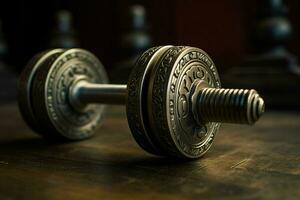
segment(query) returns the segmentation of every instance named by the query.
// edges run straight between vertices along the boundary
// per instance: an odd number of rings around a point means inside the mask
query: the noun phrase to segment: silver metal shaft
[[[92,103],[107,104],[126,104],[127,87],[126,85],[108,84],[100,84],[90,83],[86,81],[78,81],[74,86],[70,88],[70,94],[69,96],[71,104],[73,104],[76,108],[76,106],[80,106]]]
[[[255,90],[233,89],[204,88],[200,90],[195,99],[194,105],[196,104],[193,111],[195,117],[197,121],[208,122],[238,123],[239,124],[254,124],[261,116],[264,112],[265,108],[264,101]]]
[[[192,111],[195,119],[198,123],[215,122],[235,123],[244,124],[252,124],[256,122],[264,112],[264,101],[255,90],[231,89],[207,88],[198,88],[191,95],[195,95],[196,98],[191,97]],[[70,87],[69,99],[74,108],[79,110],[87,105],[91,103],[108,104],[126,104],[127,92],[127,85],[105,84],[96,84],[81,80]]]

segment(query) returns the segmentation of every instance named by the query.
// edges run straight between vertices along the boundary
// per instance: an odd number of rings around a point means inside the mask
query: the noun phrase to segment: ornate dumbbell
[[[210,57],[203,51],[197,48],[180,46],[163,46],[149,49],[138,59],[126,85],[107,85],[107,77],[103,66],[93,54],[81,49],[57,49],[44,52],[38,55],[30,62],[21,75],[19,83],[19,104],[22,115],[29,126],[35,131],[47,137],[54,138],[76,140],[84,139],[93,135],[96,129],[102,122],[105,104],[127,104],[127,115],[129,126],[136,141],[144,149],[152,154],[190,158],[196,158],[202,156],[211,146],[221,122],[248,124],[253,124],[264,113],[264,102],[255,90],[231,89],[222,89],[216,67]]]

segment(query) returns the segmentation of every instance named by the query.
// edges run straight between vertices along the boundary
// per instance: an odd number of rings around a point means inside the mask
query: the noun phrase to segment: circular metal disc
[[[105,107],[104,105],[90,105],[81,112],[80,112],[73,108],[69,102],[69,90],[73,83],[80,79],[84,79],[92,83],[107,83],[107,77],[103,66],[99,60],[92,54],[87,51],[80,49],[70,49],[58,55],[58,54],[51,55],[36,71],[32,82],[31,91],[31,103],[33,112],[40,127],[39,132],[47,137],[54,138],[77,140],[88,138],[93,135],[96,128],[102,120]]]
[[[142,54],[142,56],[137,60],[128,80],[127,87],[128,91],[127,106],[127,120],[133,136],[138,144],[145,150],[150,153],[160,155],[162,154],[157,146],[155,139],[149,132],[150,130],[148,122],[147,100],[148,86],[150,75],[151,70],[161,58],[164,52],[173,46],[166,46],[164,47],[155,47],[151,48]]]
[[[203,51],[199,49],[190,47],[172,47],[165,52],[159,62],[153,68],[150,76],[151,78],[149,83],[147,104],[148,116],[152,137],[155,137],[159,147],[164,152],[163,155],[188,158],[197,158],[205,154],[211,145],[217,131],[221,123],[215,123],[199,124],[194,119],[192,109],[191,93],[194,85],[200,81],[209,87],[221,88],[221,86],[218,74],[215,65],[209,56]]]
[[[52,56],[55,55],[59,55],[65,50],[59,49],[56,49],[52,50],[48,50],[40,53],[33,57],[26,66],[22,72],[19,78],[18,85],[18,101],[20,112],[24,120],[31,129],[38,133],[40,129],[35,116],[33,112],[32,104],[31,103],[31,88],[33,80],[33,79],[38,68],[48,59]]]

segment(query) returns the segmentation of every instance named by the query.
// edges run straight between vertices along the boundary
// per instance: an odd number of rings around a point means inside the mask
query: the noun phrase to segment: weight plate
[[[18,87],[17,89],[19,109],[22,116],[24,120],[30,128],[34,131],[38,133],[40,133],[40,128],[35,116],[33,112],[31,98],[31,90],[33,79],[38,68],[48,59],[53,55],[58,55],[62,53],[64,51],[61,49],[55,49],[53,50],[48,50],[40,53],[33,57],[26,66],[20,75],[18,83]]]
[[[35,76],[32,85],[31,94],[32,98],[33,111],[38,122],[42,128],[43,135],[52,138],[78,140],[87,138],[93,135],[96,129],[102,122],[105,106],[93,104],[89,105],[80,112],[72,107],[69,101],[69,89],[76,81],[84,79],[85,80],[92,83],[107,83],[108,81],[104,68],[100,61],[92,54],[87,51],[80,49],[70,49],[59,55],[53,55],[36,70]]]
[[[156,64],[166,50],[173,46],[165,46],[163,47],[155,47],[151,48],[142,54],[135,64],[135,65],[129,77],[127,85],[128,92],[127,105],[127,120],[133,136],[137,143],[145,150],[150,153],[154,154],[161,155],[161,152],[156,143],[155,138],[151,138],[150,130],[148,122],[147,100],[148,86],[150,75],[151,70]]]
[[[159,147],[163,150],[165,155],[186,158],[197,158],[205,154],[210,147],[217,131],[221,123],[214,123],[200,124],[195,121],[192,110],[192,103],[191,98],[193,90],[193,85],[201,81],[210,87],[220,88],[221,86],[218,74],[215,65],[209,56],[202,50],[190,47],[172,47],[165,52],[160,60],[153,68],[150,77],[148,92],[148,117],[151,130],[151,134],[155,137]]]

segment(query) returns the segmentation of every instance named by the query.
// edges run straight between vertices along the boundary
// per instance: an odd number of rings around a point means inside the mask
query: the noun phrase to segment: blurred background
[[[300,109],[300,72],[298,62],[300,57],[299,16],[300,0],[211,0],[207,1],[201,0],[142,0],[138,1],[128,0],[85,0],[53,0],[49,1],[15,0],[7,2],[2,2],[0,8],[0,85],[0,102],[10,102],[16,100],[16,82],[18,75],[32,56],[37,53],[46,49],[60,47],[67,48],[76,47],[85,48],[98,56],[107,69],[111,82],[118,83],[126,83],[127,77],[135,60],[143,51],[152,46],[169,44],[194,46],[205,50],[212,58],[217,66],[224,87],[249,88],[256,88],[266,100],[267,108],[289,110]]]

